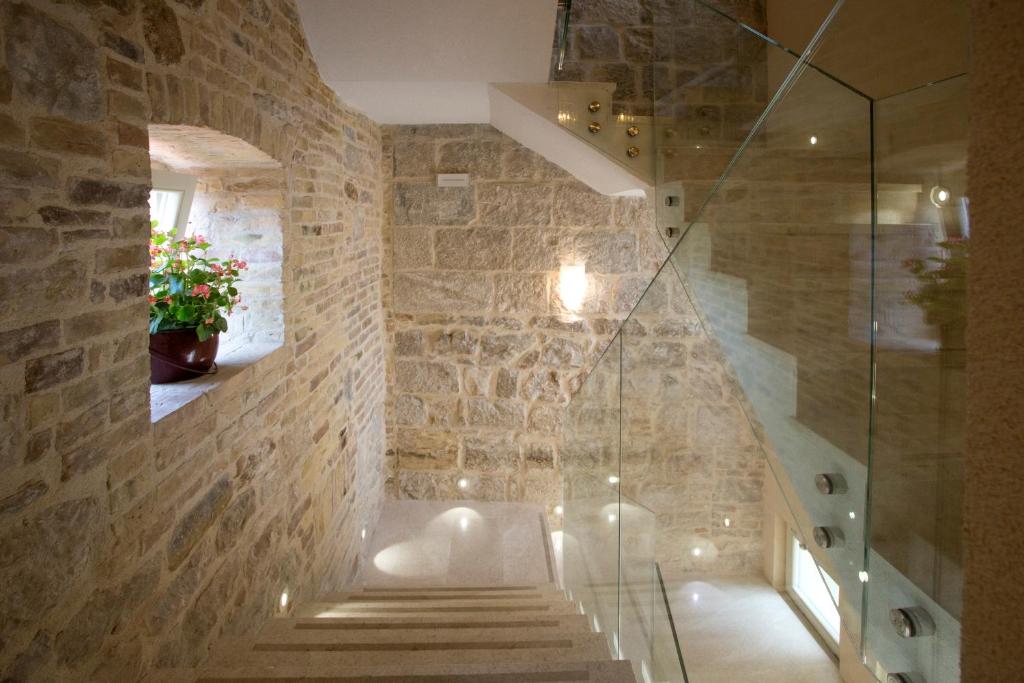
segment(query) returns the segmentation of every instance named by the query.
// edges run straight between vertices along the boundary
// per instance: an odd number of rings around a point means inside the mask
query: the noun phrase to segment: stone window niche
[[[208,253],[213,256],[239,258],[249,265],[238,287],[244,309],[240,306],[228,319],[228,331],[221,336],[217,362],[219,369],[216,374],[185,382],[151,386],[151,417],[156,422],[188,403],[242,375],[251,366],[281,347],[284,336],[282,304],[282,225],[285,206],[285,181],[283,169],[278,162],[244,141],[213,130],[188,126],[152,125],[149,129],[151,159],[155,188],[160,189],[160,182],[188,184],[188,179],[194,180],[194,192],[187,218],[178,220],[179,233],[204,235],[213,246]]]

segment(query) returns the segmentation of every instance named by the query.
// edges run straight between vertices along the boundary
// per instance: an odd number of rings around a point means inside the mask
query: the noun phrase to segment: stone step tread
[[[276,617],[275,620],[292,619],[310,622],[320,622],[332,624],[336,628],[392,627],[398,629],[419,625],[444,623],[449,628],[489,627],[498,624],[533,622],[556,620],[560,622],[577,619],[582,616],[576,610],[552,613],[540,612],[505,612],[501,613],[477,612],[458,612],[438,614],[405,613],[393,614],[340,614],[336,616],[317,616],[320,612],[315,605],[311,609],[308,603],[296,607],[295,614],[287,617]],[[310,613],[303,614],[304,610]]]
[[[519,591],[405,591],[401,592],[379,591],[364,592],[358,591],[334,592],[317,595],[315,599],[321,601],[356,600],[385,602],[398,601],[429,600],[492,600],[535,599],[564,599],[564,592],[556,589],[536,589]]]
[[[636,679],[628,661],[596,660],[565,663],[556,661],[476,664],[447,663],[421,666],[411,673],[402,665],[339,667],[328,668],[287,665],[248,665],[233,667],[205,667],[200,670],[188,669],[170,669],[154,671],[145,679],[145,683],[196,683],[228,679],[233,683],[296,683],[307,681],[318,683],[550,683],[566,681],[586,681],[592,683],[635,683]]]
[[[353,623],[349,620],[307,619],[271,619],[263,627],[257,635],[279,637],[294,633],[303,634],[307,637],[327,638],[340,642],[385,642],[409,640],[477,639],[482,640],[489,639],[547,637],[562,634],[573,634],[589,632],[589,622],[585,616],[578,615],[566,618],[534,619],[515,621],[479,621],[454,624],[440,620],[431,622],[395,624],[383,621],[376,623]]]
[[[447,593],[454,592],[499,592],[544,591],[559,590],[558,586],[553,583],[532,584],[499,585],[442,585],[432,584],[393,586],[373,585],[349,586],[342,592],[382,593],[391,593],[398,594],[402,593],[439,592]]]
[[[506,641],[499,643],[377,643],[375,649],[362,649],[373,644],[318,643],[259,643],[254,638],[238,637],[220,639],[212,648],[208,662],[215,666],[262,664],[313,666],[345,666],[402,664],[407,666],[406,672],[416,672],[426,665],[455,661],[461,664],[487,664],[499,661],[508,664],[535,661],[539,659],[558,662],[593,661],[611,657],[606,640],[601,634],[578,634],[560,640],[538,641]],[[360,648],[341,650],[328,648]]]
[[[401,602],[383,604],[375,602],[315,602],[298,605],[293,616],[302,617],[333,616],[389,616],[477,614],[490,614],[498,616],[520,615],[573,614],[576,610],[572,604],[563,599],[556,601],[513,601],[506,603],[495,601],[451,601],[433,602],[429,601]]]
[[[414,632],[403,631],[388,638],[381,638],[376,634],[361,633],[361,637],[352,638],[350,634],[327,631],[281,631],[260,633],[253,637],[255,649],[284,649],[289,646],[299,651],[304,647],[312,651],[362,652],[397,652],[473,649],[548,649],[552,646],[575,647],[593,642],[595,634],[588,631],[565,631],[558,629],[550,629],[541,633],[532,632],[502,633],[463,630],[455,633],[450,631]]]

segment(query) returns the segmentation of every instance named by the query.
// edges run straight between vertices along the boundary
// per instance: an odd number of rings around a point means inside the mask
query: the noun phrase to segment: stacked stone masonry
[[[372,524],[383,489],[385,365],[381,289],[380,132],[373,122],[343,106],[317,76],[293,2],[260,0],[99,0],[84,2],[30,0],[0,5],[0,483],[0,679],[136,681],[148,667],[188,664],[205,656],[207,643],[218,635],[251,631],[278,607],[282,591],[296,600],[341,583],[354,566],[361,528]],[[283,295],[282,347],[205,397],[152,425],[149,412],[146,283],[150,165],[148,125],[188,125],[252,145],[280,165],[284,188],[280,276]]]
[[[745,41],[732,23],[694,0],[587,0],[573,3],[562,69],[558,69],[559,36],[556,32],[551,72],[551,80],[614,83],[613,110],[615,114],[674,116],[689,119],[688,126],[705,138],[713,141],[742,120],[747,123],[756,88],[764,87],[763,74],[757,67],[757,56],[735,49]],[[710,6],[763,31],[766,14],[762,0],[706,0]]]
[[[285,591],[292,602],[345,583],[357,559],[361,529],[372,528],[382,496],[540,501],[552,509],[560,497],[560,439],[567,403],[667,256],[646,204],[596,195],[558,169],[486,126],[393,127],[385,130],[346,106],[320,81],[292,2],[260,0],[23,0],[0,5],[0,548],[0,647],[0,673],[12,680],[137,680],[148,668],[194,664],[217,636],[250,632],[276,610]],[[197,140],[236,140],[273,160],[274,169],[219,171],[223,156],[203,164],[199,199],[249,221],[221,191],[275,176],[272,207],[280,212],[281,347],[156,424],[149,413],[146,285],[152,131],[190,130]],[[699,371],[709,393],[690,402],[671,435],[648,431],[650,416],[637,418],[638,445],[653,464],[667,462],[657,448],[671,442],[673,474],[683,481],[698,466],[716,491],[739,486],[751,508],[762,476],[724,370],[680,291],[669,289],[665,324],[637,321],[651,345],[652,373],[670,349],[670,376]],[[679,569],[696,569],[675,556],[683,538],[705,537],[713,522],[710,496],[686,510],[672,507],[672,487],[660,489],[666,556]],[[577,317],[568,316],[558,293],[559,267],[585,261],[591,289]],[[445,171],[471,173],[471,187],[437,189],[433,175]],[[745,539],[729,556],[729,571],[753,571]],[[652,492],[666,471],[642,466],[635,484]],[[754,535],[760,520],[753,513],[737,527]],[[705,426],[715,442],[695,436]]]
[[[562,499],[562,469],[579,443],[579,432],[565,433],[566,408],[613,337],[633,311],[625,330],[629,363],[623,366],[624,436],[622,458],[624,491],[658,513],[660,561],[667,570],[755,573],[760,565],[762,463],[722,358],[702,328],[673,270],[659,270],[667,255],[647,200],[601,196],[490,126],[385,126],[385,238],[392,256],[386,294],[390,345],[388,407],[390,492],[402,498],[511,500],[543,503],[551,514]],[[560,267],[566,264],[586,264],[588,291],[579,312],[567,311],[559,289]],[[438,188],[435,173],[470,172],[469,188]],[[593,452],[604,452],[617,436],[612,440],[599,428]],[[711,551],[697,559],[689,552],[695,543]],[[724,515],[736,522],[727,530],[720,525]],[[641,308],[633,310],[650,285]]]

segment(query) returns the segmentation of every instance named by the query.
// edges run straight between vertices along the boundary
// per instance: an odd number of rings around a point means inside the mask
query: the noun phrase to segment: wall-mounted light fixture
[[[575,313],[581,309],[587,293],[588,283],[584,264],[565,264],[560,267],[559,280],[559,293],[563,306],[568,310]]]
[[[935,206],[941,208],[949,205],[952,195],[950,189],[940,185],[935,185],[930,192],[930,200]]]

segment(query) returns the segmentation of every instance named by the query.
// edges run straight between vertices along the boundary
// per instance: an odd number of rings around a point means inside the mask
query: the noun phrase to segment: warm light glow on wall
[[[565,308],[574,313],[581,309],[587,293],[588,283],[584,264],[566,264],[561,266],[559,277],[559,295]]]

